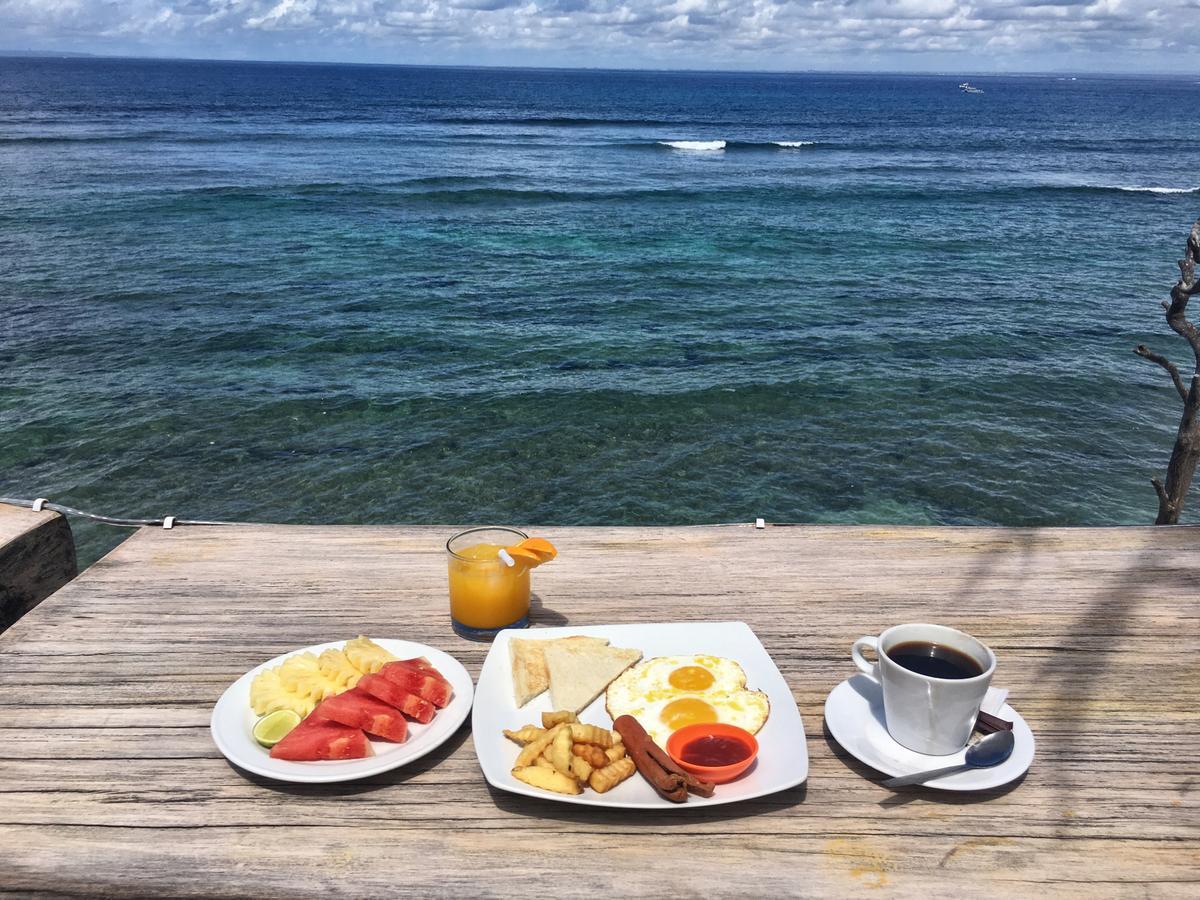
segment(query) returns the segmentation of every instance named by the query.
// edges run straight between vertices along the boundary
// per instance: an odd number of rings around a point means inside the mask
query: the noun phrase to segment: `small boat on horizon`
[[[959,87],[963,92],[975,94],[981,94],[985,92],[983,90],[972,85],[968,82],[964,82],[959,85]]]

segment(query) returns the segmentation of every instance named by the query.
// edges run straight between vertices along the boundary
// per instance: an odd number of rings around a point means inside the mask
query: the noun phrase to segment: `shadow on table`
[[[529,618],[531,626],[559,627],[569,624],[567,616],[555,610],[545,606],[540,595],[531,592]]]
[[[891,795],[879,801],[879,806],[886,808],[901,806],[917,800],[923,800],[944,805],[969,805],[986,801],[1005,795],[1020,786],[1026,778],[1027,772],[1008,784],[992,789],[969,792],[954,792],[937,790],[919,785],[898,789]],[[878,783],[890,777],[861,762],[851,755],[836,741],[822,717],[823,736],[831,755],[841,762],[854,773],[869,781]]]
[[[1035,735],[1052,724],[1054,751],[1068,758],[1094,752],[1093,735],[1107,727],[1091,698],[1125,695],[1126,688],[1121,679],[1135,654],[1128,641],[1137,640],[1143,653],[1148,642],[1170,638],[1174,634],[1169,618],[1161,626],[1143,610],[1148,597],[1193,597],[1198,583],[1193,560],[1197,531],[1194,525],[1167,528],[1111,528],[1118,540],[1099,542],[1087,571],[1077,570],[1071,580],[1069,598],[1074,615],[1063,624],[1029,629],[1028,636],[1010,647],[996,648],[1001,660],[1008,649],[1028,666],[1021,681],[1036,685],[1046,698],[1038,718],[1024,716]],[[1006,577],[1005,555],[1020,554],[1005,587],[1013,593],[1054,596],[1034,575],[1036,555],[1061,552],[1053,533],[1037,529],[1004,529],[1017,549],[999,543],[982,554],[979,563],[954,593],[969,599],[978,587]],[[1002,795],[1022,785],[1024,776],[1003,787],[976,795],[947,795],[929,790],[905,789],[880,805],[899,805],[918,798],[944,803],[972,802]],[[1050,784],[1065,808],[1070,806],[1071,782],[1054,779]],[[1073,834],[1079,821],[1066,819],[1053,830],[1057,837]],[[1137,674],[1144,679],[1153,678],[1159,670],[1150,664]],[[1148,697],[1160,689],[1144,680],[1138,687]],[[1114,676],[1109,664],[1115,659],[1123,662],[1124,673]],[[1074,547],[1069,552],[1078,555],[1082,548]]]
[[[681,804],[677,807],[663,810],[627,809],[563,803],[510,793],[488,784],[488,789],[497,808],[509,814],[525,817],[584,824],[599,824],[619,826],[675,826],[695,822],[720,822],[762,815],[788,809],[803,803],[807,793],[807,782],[765,797],[717,806],[706,806],[692,802]]]
[[[439,765],[458,750],[470,734],[471,725],[469,717],[445,742],[424,756],[391,771],[353,781],[317,784],[283,782],[255,774],[228,763],[231,769],[247,781],[278,793],[306,797],[348,796],[367,793],[404,783],[425,773]]]

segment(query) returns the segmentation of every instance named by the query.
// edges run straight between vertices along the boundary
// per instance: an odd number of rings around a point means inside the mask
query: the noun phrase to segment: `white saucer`
[[[965,750],[949,756],[932,756],[909,750],[892,739],[886,729],[881,687],[862,673],[840,683],[828,696],[824,712],[826,724],[831,734],[846,751],[863,763],[890,776],[901,776],[963,763]],[[1028,770],[1034,758],[1035,741],[1031,731],[1021,716],[1006,703],[996,715],[1013,723],[1015,746],[1013,753],[1007,761],[995,767],[969,770],[924,782],[923,786],[946,791],[977,791],[999,787],[1016,779]]]

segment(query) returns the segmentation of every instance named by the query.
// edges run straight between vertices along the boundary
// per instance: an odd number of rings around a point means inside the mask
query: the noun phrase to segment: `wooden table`
[[[358,634],[414,639],[444,648],[477,674],[487,647],[457,639],[449,629],[442,544],[451,527],[240,527],[143,530],[0,636],[0,891],[42,896],[98,893],[191,896],[728,896],[756,895],[949,897],[1040,896],[1196,896],[1200,888],[1200,716],[1200,530],[1138,528],[1033,530],[857,527],[537,528],[560,545],[561,557],[535,574],[535,621],[547,625],[742,618],[755,629],[793,689],[807,728],[811,768],[807,785],[743,805],[653,813],[584,809],[492,791],[481,777],[467,726],[439,750],[408,767],[358,783],[315,787],[274,783],[233,769],[214,748],[208,728],[212,704],[231,681],[255,664],[292,648]],[[877,785],[881,777],[847,756],[822,730],[822,705],[828,690],[853,671],[847,654],[853,639],[896,622],[933,620],[970,630],[998,651],[998,677],[1038,737],[1037,759],[1022,783],[980,796],[917,789],[895,794]]]

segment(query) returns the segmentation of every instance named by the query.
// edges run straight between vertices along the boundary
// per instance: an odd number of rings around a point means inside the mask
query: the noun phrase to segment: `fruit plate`
[[[808,757],[803,723],[792,693],[770,656],[749,626],[742,622],[717,623],[693,622],[666,624],[636,624],[506,630],[497,635],[480,673],[472,719],[473,742],[485,779],[496,788],[541,799],[582,805],[636,809],[687,809],[745,801],[794,787],[808,778]],[[727,657],[738,662],[747,674],[747,688],[767,693],[771,714],[757,735],[760,748],[756,761],[745,774],[734,781],[717,787],[711,799],[689,795],[687,803],[675,804],[660,797],[637,773],[610,791],[601,795],[586,787],[580,795],[557,794],[527,785],[510,775],[520,748],[501,734],[504,729],[515,730],[528,723],[540,724],[540,714],[552,708],[548,690],[518,709],[513,697],[509,643],[510,638],[552,639],[571,635],[587,635],[608,638],[613,647],[641,649],[644,660],[657,656],[699,654]],[[603,693],[579,714],[579,721],[611,728]]]
[[[472,706],[473,686],[469,673],[458,661],[441,650],[422,644],[403,640],[372,638],[375,642],[399,658],[426,657],[451,684],[454,692],[451,700],[426,726],[410,720],[407,741],[398,744],[380,740],[371,740],[375,756],[355,760],[302,762],[271,759],[268,751],[253,739],[252,730],[258,718],[250,707],[249,696],[251,681],[261,670],[279,665],[287,658],[306,651],[319,655],[324,649],[344,647],[345,640],[296,649],[266,662],[243,675],[224,692],[214,708],[211,721],[211,732],[216,746],[231,763],[255,774],[283,781],[306,783],[323,783],[355,780],[391,770],[424,756],[449,739],[467,717]]]

